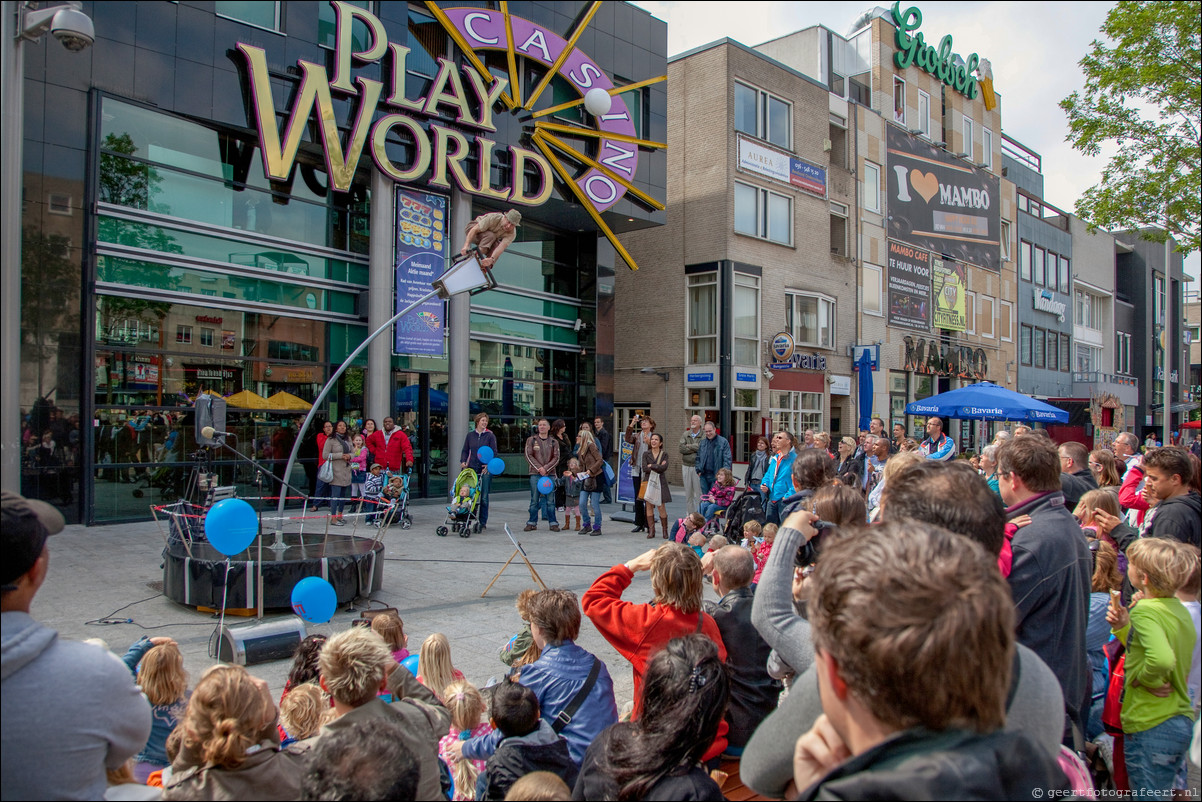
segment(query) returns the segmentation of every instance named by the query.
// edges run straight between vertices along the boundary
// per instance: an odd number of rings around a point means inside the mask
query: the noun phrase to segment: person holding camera
[[[647,531],[646,513],[642,501],[645,492],[641,485],[644,479],[642,468],[644,455],[650,446],[650,438],[656,427],[654,419],[634,413],[624,432],[624,440],[633,446],[630,462],[630,473],[633,485],[636,490],[637,500],[635,504],[635,526],[631,531],[635,533]]]

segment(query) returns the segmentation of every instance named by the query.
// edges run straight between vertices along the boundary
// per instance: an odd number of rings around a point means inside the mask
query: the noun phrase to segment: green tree
[[[1100,183],[1088,189],[1076,204],[1076,213],[1094,228],[1116,229],[1159,227],[1147,238],[1163,242],[1165,231],[1176,239],[1179,252],[1187,254],[1199,249],[1200,160],[1200,109],[1202,105],[1202,60],[1200,56],[1200,2],[1119,2],[1111,9],[1100,31],[1109,41],[1093,41],[1089,54],[1079,62],[1087,78],[1084,94],[1075,92],[1059,103],[1068,116],[1070,131],[1066,138],[1079,152],[1097,156],[1105,142],[1118,147],[1105,168]]]

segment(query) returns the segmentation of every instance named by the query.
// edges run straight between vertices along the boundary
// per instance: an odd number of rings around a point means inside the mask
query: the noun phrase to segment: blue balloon
[[[506,466],[504,460],[499,457],[495,457],[488,461],[487,466],[489,474],[496,475],[501,475],[504,471]]]
[[[537,487],[540,493],[545,495],[551,493],[554,488],[553,480],[549,477],[543,476],[538,482]]]
[[[258,534],[259,521],[256,512],[248,502],[240,499],[225,499],[213,505],[207,512],[204,522],[205,535],[212,546],[227,557],[231,557],[248,548]]]
[[[320,624],[328,622],[336,612],[337,602],[335,588],[327,581],[319,577],[305,577],[294,586],[291,597],[292,608],[296,614],[307,621]]]
[[[418,672],[419,660],[419,654],[412,654],[401,661],[401,665],[405,667],[409,671],[416,676]]]
[[[481,463],[487,464],[494,458],[495,453],[491,447],[487,446],[481,446],[476,454]]]

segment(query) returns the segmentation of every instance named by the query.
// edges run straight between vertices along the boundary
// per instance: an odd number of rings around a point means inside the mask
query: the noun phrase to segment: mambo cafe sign
[[[332,0],[337,19],[333,79],[322,65],[298,59],[301,81],[281,131],[277,122],[265,50],[241,42],[235,46],[245,59],[265,172],[272,180],[286,180],[292,170],[303,133],[316,107],[318,138],[324,151],[331,189],[347,192],[365,149],[380,170],[398,183],[417,182],[429,172],[426,186],[449,189],[452,181],[465,192],[515,204],[541,206],[553,192],[552,167],[543,155],[515,144],[502,145],[485,135],[495,131],[494,108],[509,86],[505,78],[483,75],[469,64],[461,69],[450,59],[438,58],[439,69],[424,97],[408,97],[405,93],[406,60],[411,48],[389,40],[383,24],[372,13],[339,0]],[[526,20],[510,16],[515,51],[550,68],[558,64],[559,73],[582,94],[593,88],[612,89],[615,85],[592,60],[557,35]],[[444,23],[475,50],[508,50],[505,15],[485,8],[443,8]],[[625,188],[595,169],[575,179],[598,212],[609,208],[625,194]],[[599,145],[599,160],[620,175],[634,178],[638,159],[638,147],[603,138]],[[632,137],[636,132],[623,99],[614,96],[611,112],[596,119],[600,132]],[[345,146],[341,139],[332,100],[332,93],[357,97]],[[412,139],[412,160],[399,165],[386,154],[386,139]],[[504,163],[506,150],[513,187],[492,187],[489,178],[494,162]],[[385,61],[382,81],[353,75],[353,65]],[[352,40],[352,25],[357,19],[368,29],[359,50]],[[456,128],[439,125],[428,118],[450,115]],[[539,176],[527,192],[524,177],[529,167]],[[467,164],[474,157],[478,166],[470,175]],[[571,53],[559,64],[565,49]]]

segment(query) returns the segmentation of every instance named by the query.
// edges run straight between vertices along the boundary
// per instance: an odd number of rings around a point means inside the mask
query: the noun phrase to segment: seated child
[[[705,552],[715,552],[729,544],[727,539],[722,535],[715,535],[707,541]]]
[[[493,696],[491,725],[503,735],[496,750],[486,763],[486,771],[478,777],[475,798],[482,800],[503,800],[511,786],[521,777],[535,771],[548,771],[560,777],[569,787],[574,786],[579,769],[572,760],[566,741],[541,717],[537,697],[531,689],[506,679],[497,687]]]
[[[472,738],[489,734],[493,729],[490,723],[482,720],[486,710],[484,699],[478,690],[468,681],[458,681],[446,687],[446,706],[450,715],[450,732],[440,739],[438,752],[451,774],[455,791],[452,800],[470,800],[475,798],[474,791],[479,773],[485,769],[486,761],[456,757],[451,751],[451,745]]]
[[[322,726],[334,717],[335,711],[331,706],[329,697],[315,683],[306,683],[292,689],[280,704],[280,726],[284,733],[281,746],[304,740],[316,735]]]
[[[523,629],[511,638],[501,650],[499,655],[502,662],[513,669],[532,663],[538,659],[541,653],[540,647],[533,641],[529,621],[529,604],[538,591],[527,589],[519,593],[515,605],[524,623]]]
[[[726,468],[722,468],[717,471],[715,481],[709,493],[703,494],[700,498],[699,513],[708,521],[719,510],[724,510],[732,503],[737,483],[731,470]]]
[[[687,543],[694,551],[699,558],[704,556],[706,549],[706,539],[704,534],[699,531],[692,533],[689,537]]]
[[[571,798],[572,790],[557,776],[549,772],[533,772],[519,779],[510,789],[505,798],[506,802],[528,800],[566,800]]]
[[[368,514],[366,519],[369,525],[378,526],[382,504],[380,503],[383,495],[384,487],[383,467],[378,463],[373,463],[364,480],[363,487],[363,497],[366,502]]]
[[[183,658],[177,643],[169,637],[143,638],[129,648],[122,659],[134,674],[136,683],[152,706],[153,717],[150,735],[143,749],[134,757],[133,776],[137,782],[144,783],[150,773],[166,767],[169,763],[166,747],[167,738],[183,718],[190,696]]]
[[[698,513],[694,512],[678,520],[673,526],[671,533],[668,539],[678,543],[687,543],[692,533],[696,532],[703,528],[705,524],[705,519]]]
[[[382,498],[385,503],[383,508],[385,521],[392,522],[395,514],[394,511],[404,494],[405,490],[404,481],[402,477],[398,475],[390,478],[384,488]]]
[[[758,545],[753,546],[753,560],[755,567],[755,573],[753,577],[753,587],[757,586],[771,551],[778,529],[777,524],[769,523],[762,528],[762,536],[759,540]],[[760,529],[757,523],[756,528]]]
[[[418,673],[416,679],[423,684],[445,704],[444,696],[446,687],[454,682],[464,680],[464,675],[452,665],[449,642],[443,633],[433,633],[423,643],[419,654]]]
[[[751,549],[755,551],[761,539],[762,525],[757,521],[753,519],[745,522],[743,526],[743,538],[741,545],[745,548]]]
[[[396,662],[401,663],[410,655],[407,649],[407,636],[404,631],[403,622],[399,616],[391,613],[376,615],[371,622],[371,630],[381,636],[391,651]]]
[[[456,502],[446,507],[447,512],[453,516],[456,521],[463,521],[468,518],[472,510],[472,505],[474,493],[474,488],[466,484],[460,488]]]

